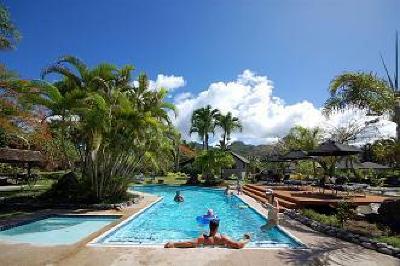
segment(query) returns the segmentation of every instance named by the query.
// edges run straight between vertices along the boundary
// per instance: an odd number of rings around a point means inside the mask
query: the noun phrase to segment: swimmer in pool
[[[174,201],[180,203],[180,202],[184,202],[184,198],[183,195],[181,195],[180,191],[176,191],[176,194],[174,198]]]
[[[213,209],[208,209],[207,214],[204,215],[205,218],[215,218],[216,216],[214,213]]]

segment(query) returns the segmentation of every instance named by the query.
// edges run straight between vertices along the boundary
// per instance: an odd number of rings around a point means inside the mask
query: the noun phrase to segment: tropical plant
[[[315,149],[321,141],[323,136],[322,131],[319,127],[308,129],[310,128],[306,128],[299,126],[295,126],[289,130],[289,132],[280,142],[280,146],[285,152],[294,150],[298,150],[309,151]],[[314,176],[316,176],[316,167],[314,159],[312,165]],[[307,172],[304,167],[301,167],[301,171],[305,173]],[[304,164],[301,166],[305,166],[308,164]],[[321,164],[325,166],[324,162]]]
[[[32,110],[45,107],[47,115],[45,121],[60,125],[61,134],[73,142],[81,156],[81,168],[83,180],[88,185],[93,197],[99,200],[115,197],[125,193],[131,176],[142,166],[152,165],[158,170],[167,171],[164,167],[169,165],[163,161],[170,158],[174,148],[171,141],[168,137],[172,129],[168,115],[168,110],[174,110],[174,106],[163,101],[166,95],[166,90],[151,91],[146,74],[140,74],[138,78],[138,85],[134,86],[131,77],[133,66],[128,65],[120,68],[110,64],[100,64],[91,69],[79,59],[71,56],[66,56],[44,70],[43,77],[49,74],[59,74],[63,79],[53,84],[41,81],[29,82],[30,91],[22,98],[25,105],[30,105]]]
[[[390,75],[387,67],[382,57],[382,62],[387,75],[387,81],[379,77],[372,73],[354,72],[345,73],[337,76],[331,82],[329,89],[331,96],[326,102],[324,108],[325,113],[329,115],[333,110],[344,109],[350,107],[354,107],[367,110],[370,115],[378,116],[378,117],[386,113],[391,114],[393,120],[397,126],[397,139],[400,139],[400,93],[398,85],[398,34],[396,33],[395,54],[395,73],[393,79]],[[375,122],[379,120],[375,119],[369,122]]]
[[[223,131],[222,135],[222,139],[220,141],[220,145],[221,149],[226,150],[230,140],[230,134],[236,130],[242,131],[242,126],[239,120],[239,118],[232,116],[232,114],[233,113],[229,112],[225,115],[219,114],[216,115],[216,126],[220,127]]]
[[[0,129],[0,148],[5,147],[7,144],[7,136],[5,131],[1,126]]]
[[[382,139],[374,142],[371,147],[373,154],[374,159],[381,163],[390,165],[391,166],[396,167],[400,165],[400,142],[394,139]]]
[[[191,122],[190,134],[197,133],[202,142],[203,148],[204,149],[208,150],[209,144],[209,133],[215,134],[214,133],[216,125],[216,118],[219,114],[219,109],[213,109],[209,104],[203,108],[197,109],[192,113]]]
[[[301,150],[308,151],[316,148],[322,139],[322,130],[317,127],[311,129],[299,126],[295,126],[289,130],[289,133],[281,140],[283,147],[286,151],[295,150]]]
[[[390,229],[396,233],[400,233],[400,200],[395,200],[389,199],[382,202],[382,203],[378,210],[379,217],[382,223],[390,227]]]
[[[339,222],[340,227],[344,227],[345,223],[353,216],[353,212],[349,203],[345,201],[341,201],[339,202],[338,202],[336,210],[336,217]]]
[[[11,19],[10,14],[8,10],[4,5],[0,3],[0,50],[12,49],[15,48],[16,44],[20,39],[21,38],[21,34],[20,33]]]
[[[196,158],[194,162],[195,167],[197,167],[202,170],[203,175],[208,179],[213,178],[221,173],[221,169],[231,167],[234,163],[234,159],[230,153],[219,149],[213,149],[207,150],[201,152]]]

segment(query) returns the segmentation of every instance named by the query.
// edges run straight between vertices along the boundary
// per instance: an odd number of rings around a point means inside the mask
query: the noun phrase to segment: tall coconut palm
[[[221,149],[226,150],[229,142],[231,133],[237,130],[242,131],[242,126],[239,120],[239,118],[232,116],[232,112],[228,112],[226,115],[218,114],[216,117],[216,125],[222,129],[223,131],[220,142],[220,145]]]
[[[397,125],[396,133],[399,140],[400,136],[400,95],[398,79],[398,35],[396,32],[396,42],[395,49],[396,53],[395,62],[395,73],[393,79],[390,75],[387,67],[382,57],[382,62],[387,75],[387,81],[371,73],[353,72],[345,73],[337,76],[331,81],[329,89],[331,96],[326,102],[324,108],[325,113],[329,114],[333,111],[339,109],[344,109],[350,107],[354,107],[367,110],[369,114],[379,116],[385,113],[389,113],[392,115],[392,119]]]
[[[191,119],[191,123],[190,134],[197,133],[200,139],[202,140],[203,148],[204,149],[208,150],[209,144],[209,132],[214,134],[216,125],[216,118],[219,113],[219,109],[214,109],[208,104],[206,107],[195,110],[192,115]]]

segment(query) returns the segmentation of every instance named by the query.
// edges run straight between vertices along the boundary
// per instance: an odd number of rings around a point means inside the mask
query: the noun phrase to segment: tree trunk
[[[208,152],[208,141],[209,139],[208,132],[205,136],[205,143],[206,149]]]

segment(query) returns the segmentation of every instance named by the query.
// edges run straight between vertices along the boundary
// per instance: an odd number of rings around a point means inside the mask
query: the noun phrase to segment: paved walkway
[[[354,266],[359,265],[400,266],[400,260],[359,246],[320,234],[293,220],[289,220],[282,223],[285,229],[305,243],[309,247],[305,249],[251,249],[233,250],[222,248],[177,249],[149,248],[138,248],[126,247],[122,248],[96,247],[89,247],[85,244],[111,227],[111,225],[97,233],[91,235],[79,243],[71,246],[45,247],[39,247],[22,244],[0,244],[0,265],[91,265],[95,266],[110,265],[177,265],[181,266],[188,265],[210,265],[214,266],[235,265],[271,265],[275,266],[284,265],[349,265]],[[143,201],[123,213],[126,218],[155,201],[156,197],[146,196]],[[265,210],[251,198],[242,196],[244,200],[265,214]]]
[[[29,188],[29,186],[27,185],[9,185],[5,186],[0,186],[0,192],[4,192],[17,191],[21,191],[21,190]],[[34,185],[33,188],[37,188],[44,187],[46,186],[40,185]]]

